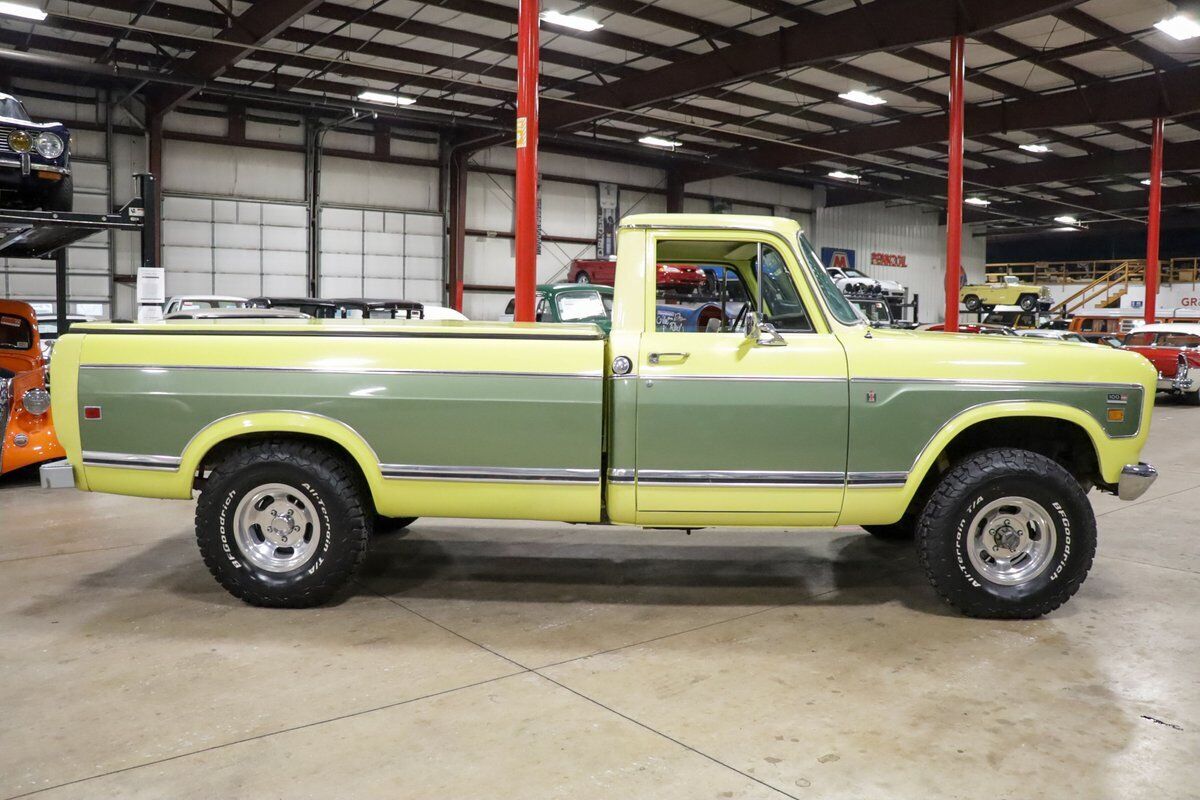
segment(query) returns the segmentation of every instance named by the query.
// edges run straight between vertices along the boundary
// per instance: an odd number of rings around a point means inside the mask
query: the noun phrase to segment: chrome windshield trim
[[[379,464],[383,477],[388,479],[512,483],[571,484],[598,483],[600,479],[600,469],[499,467],[443,466],[395,464]]]
[[[599,372],[554,373],[550,372],[515,372],[493,371],[414,369],[322,368],[314,367],[269,367],[222,365],[160,365],[138,364],[83,364],[79,368],[101,370],[116,369],[145,371],[149,374],[173,371],[282,372],[312,374],[330,374],[384,376],[399,375],[434,375],[464,377],[504,377],[601,379],[603,375]]]

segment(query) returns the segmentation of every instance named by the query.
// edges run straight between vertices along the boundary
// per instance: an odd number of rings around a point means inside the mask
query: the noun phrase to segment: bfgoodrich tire
[[[1030,619],[1052,612],[1073,596],[1085,579],[1093,560],[1097,539],[1095,519],[1086,495],[1074,477],[1055,462],[1036,453],[1014,449],[991,449],[973,455],[946,472],[919,518],[916,534],[919,557],[934,588],[948,602],[968,616],[1007,619]]]
[[[206,566],[220,584],[233,595],[255,606],[298,608],[316,606],[328,600],[351,579],[363,561],[375,518],[361,477],[335,452],[310,443],[271,439],[238,449],[213,469],[199,499],[196,512],[196,538]]]

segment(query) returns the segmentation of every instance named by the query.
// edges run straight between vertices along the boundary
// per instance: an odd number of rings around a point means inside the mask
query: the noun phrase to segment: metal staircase
[[[1130,283],[1143,281],[1145,276],[1145,262],[1132,260],[1122,262],[1115,267],[1102,274],[1051,308],[1051,314],[1066,316],[1085,306],[1098,300],[1097,306],[1103,308],[1113,308],[1119,306],[1120,298],[1127,294]]]

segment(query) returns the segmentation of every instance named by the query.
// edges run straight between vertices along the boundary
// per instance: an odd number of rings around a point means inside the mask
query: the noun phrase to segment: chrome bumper
[[[1122,500],[1130,501],[1138,499],[1149,489],[1158,476],[1157,470],[1152,465],[1142,462],[1135,464],[1126,465],[1123,469],[1119,480],[1117,495]]]
[[[76,488],[72,465],[66,459],[44,463],[39,467],[39,474],[42,488],[47,489]]]

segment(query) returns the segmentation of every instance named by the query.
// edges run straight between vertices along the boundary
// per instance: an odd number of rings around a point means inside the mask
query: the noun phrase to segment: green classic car
[[[53,365],[53,412],[77,488],[188,501],[199,491],[195,528],[202,557],[220,585],[256,606],[299,607],[322,603],[355,575],[374,530],[424,516],[555,520],[665,528],[780,526],[797,529],[857,524],[878,537],[914,540],[927,575],[939,595],[969,616],[1028,619],[1066,603],[1084,581],[1096,550],[1096,522],[1086,494],[1092,487],[1131,500],[1146,490],[1157,474],[1139,459],[1150,425],[1157,374],[1136,354],[1063,342],[876,329],[866,324],[832,282],[795,222],[763,216],[667,214],[630,216],[621,223],[611,331],[588,324],[343,320],[80,324],[58,342]],[[655,263],[723,266],[720,294],[728,308],[691,331],[659,326]]]
[[[613,299],[613,287],[582,283],[560,283],[556,284],[545,284],[537,286],[535,301],[535,313],[537,322],[570,323],[593,323],[606,333],[610,330]],[[515,298],[510,298],[500,319],[509,322],[513,321],[515,312]]]

